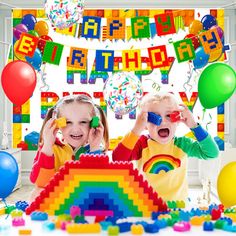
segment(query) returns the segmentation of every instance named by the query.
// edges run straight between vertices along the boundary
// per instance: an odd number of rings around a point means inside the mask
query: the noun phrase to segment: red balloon
[[[187,35],[186,35],[184,39],[190,38],[192,40],[192,44],[193,44],[195,50],[200,46],[200,42],[198,38],[199,37],[193,34],[189,34]]]
[[[47,35],[42,35],[39,39],[38,44],[37,45],[43,56],[45,45],[46,47],[46,42],[49,41],[53,41],[51,37]]]
[[[24,104],[32,95],[34,91],[36,84],[37,79],[36,78],[36,74],[34,68],[29,64],[27,62],[18,60],[19,61],[13,61],[7,64],[4,68],[2,72],[1,79],[2,86],[5,93],[8,98],[13,104],[20,105]]]

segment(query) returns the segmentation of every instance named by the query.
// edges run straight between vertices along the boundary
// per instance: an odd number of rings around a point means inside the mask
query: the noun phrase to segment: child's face
[[[150,137],[154,140],[162,144],[166,144],[170,142],[173,138],[175,134],[177,126],[178,126],[178,122],[172,122],[170,121],[170,117],[169,115],[173,112],[177,110],[179,110],[177,103],[173,99],[169,98],[158,101],[148,103],[146,107],[148,112],[152,112],[157,114],[161,116],[162,117],[162,121],[160,125],[160,126],[155,125],[152,123],[148,122],[147,127]]]
[[[60,117],[65,117],[67,125],[63,128],[61,128],[61,130],[64,140],[73,147],[76,148],[80,147],[86,144],[88,140],[88,137],[90,129],[90,122],[92,119],[92,105],[86,103],[82,103],[74,102],[73,103],[65,104],[60,108]]]

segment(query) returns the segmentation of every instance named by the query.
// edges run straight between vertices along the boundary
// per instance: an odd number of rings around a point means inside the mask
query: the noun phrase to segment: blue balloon
[[[210,55],[205,53],[204,48],[201,46],[199,47],[195,50],[196,57],[193,61],[194,67],[194,69],[199,69],[205,66],[206,65],[207,65]]]
[[[19,172],[17,163],[13,156],[10,154],[6,152],[2,151],[0,151],[0,198],[4,199],[10,195],[16,184],[18,177]]]
[[[21,22],[23,24],[26,26],[27,26],[28,30],[33,30],[37,21],[34,15],[30,14],[26,14],[28,15],[24,15]]]
[[[40,71],[40,69],[42,62],[42,56],[41,51],[37,48],[34,53],[33,57],[25,56],[27,62],[33,66],[35,70]]]
[[[206,30],[210,29],[211,27],[217,25],[216,18],[211,15],[205,15],[201,20],[201,21],[203,25],[203,29]]]

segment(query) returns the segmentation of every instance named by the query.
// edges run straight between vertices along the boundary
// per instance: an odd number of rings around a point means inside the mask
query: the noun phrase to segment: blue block
[[[218,146],[219,150],[224,150],[224,141],[220,138],[217,136],[215,137],[214,138],[214,139]]]
[[[100,224],[102,228],[102,230],[106,231],[108,228],[108,227],[112,225],[112,222],[110,221],[102,221],[98,224]]]
[[[123,222],[125,223],[120,223],[115,225],[119,226],[119,232],[121,233],[128,232],[132,229],[131,228],[132,223],[128,222]]]
[[[44,222],[42,226],[43,230],[47,231],[51,231],[55,230],[55,223],[54,222],[46,221],[48,222]]]
[[[221,105],[217,107],[217,113],[220,114],[224,114],[224,104],[221,104]]]
[[[155,233],[159,232],[159,227],[157,225],[153,224],[147,224],[145,228],[145,232],[148,233]]]
[[[39,137],[39,133],[38,133],[34,131],[25,136],[24,140],[32,144],[33,144],[37,145],[38,143]]]
[[[13,123],[21,123],[22,121],[22,115],[20,114],[13,114]]]
[[[223,229],[224,231],[233,232],[235,233],[236,231],[236,225],[227,225],[227,224],[223,226]]]
[[[15,204],[16,208],[20,210],[25,211],[25,210],[28,206],[29,204],[25,201],[17,201]]]
[[[148,122],[150,122],[158,126],[161,124],[162,120],[161,116],[156,114],[152,112],[148,112]]]
[[[38,221],[43,221],[48,220],[48,214],[43,212],[38,211],[34,211],[30,216],[31,216],[31,220]]]
[[[157,220],[153,223],[159,227],[159,229],[162,229],[167,227],[167,221],[164,219],[160,219],[162,220]]]
[[[203,230],[206,231],[213,231],[214,229],[214,224],[211,222],[204,222],[203,226]]]

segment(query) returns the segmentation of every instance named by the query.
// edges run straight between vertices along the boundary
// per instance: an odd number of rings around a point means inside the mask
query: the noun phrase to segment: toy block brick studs
[[[97,128],[99,125],[99,117],[98,116],[94,116],[91,121],[90,123],[90,127],[93,128]]]
[[[57,128],[61,128],[66,127],[66,118],[64,117],[60,117],[62,118],[59,118],[55,120],[56,126]]]
[[[156,114],[152,112],[148,112],[148,122],[152,123],[158,126],[161,124],[162,120],[161,116]]]
[[[170,121],[172,122],[176,122],[180,120],[181,118],[181,113],[178,111],[174,111],[174,112],[170,114]]]

